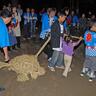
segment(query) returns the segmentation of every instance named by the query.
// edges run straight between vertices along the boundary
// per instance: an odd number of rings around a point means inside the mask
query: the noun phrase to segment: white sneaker
[[[92,82],[94,80],[91,78],[89,78],[89,82]]]
[[[73,71],[72,70],[71,67],[68,71],[69,72]]]
[[[67,74],[65,74],[64,71],[62,75],[67,78]]]
[[[64,66],[56,66],[56,68],[63,69],[64,69]]]
[[[52,58],[50,58],[49,57],[48,62],[51,61]]]
[[[50,71],[55,72],[55,71],[54,67],[52,67],[48,66],[48,69],[49,67]]]
[[[84,75],[84,73],[81,73],[80,76],[83,77]]]

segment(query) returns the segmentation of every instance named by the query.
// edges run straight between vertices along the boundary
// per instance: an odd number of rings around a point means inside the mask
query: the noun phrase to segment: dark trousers
[[[45,47],[43,51],[44,51],[44,52],[48,57],[48,59],[52,57],[53,52],[52,47],[50,43],[51,42],[49,42],[46,47]],[[44,44],[45,43],[47,39],[43,40],[42,39],[42,44]]]
[[[16,36],[17,43],[17,47],[20,48],[21,47],[21,43],[19,35],[17,38]]]
[[[30,37],[30,23],[28,23],[24,25],[24,37],[26,38]]]

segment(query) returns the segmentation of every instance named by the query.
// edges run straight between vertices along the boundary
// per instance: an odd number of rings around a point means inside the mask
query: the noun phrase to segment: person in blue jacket
[[[25,13],[23,14],[24,22],[24,37],[27,39],[31,38],[30,37],[30,10],[31,9],[27,8]]]
[[[86,74],[89,78],[90,83],[92,80],[93,82],[93,80],[96,76],[95,74],[96,70],[96,22],[93,22],[92,27],[91,26],[90,30],[87,30],[84,35],[84,39],[86,47],[85,50],[85,59],[83,67],[81,74],[81,76],[84,76]]]
[[[1,12],[0,21],[0,47],[3,48],[4,53],[5,57],[5,62],[8,63],[9,61],[8,48],[7,50],[8,46],[10,46],[10,42],[9,38],[8,31],[6,24],[8,24],[11,20],[12,15],[11,12],[6,9],[5,9]]]
[[[77,15],[76,15],[74,11],[72,11],[71,14],[72,22],[72,26],[74,26],[72,27],[77,26],[78,22],[79,24],[79,19]]]
[[[34,34],[35,36],[35,30],[36,32],[35,28],[36,30],[36,23],[38,19],[37,18],[37,14],[35,13],[35,9],[32,8],[31,10],[30,17],[30,26],[31,24],[30,31],[31,32],[30,37],[32,38]]]
[[[72,10],[71,15],[71,29],[70,34],[73,35],[78,36],[79,34],[78,30],[79,31],[78,29],[77,31],[79,23],[79,19],[74,10],[73,12]]]
[[[52,24],[57,20],[57,17],[55,16],[56,12],[56,9],[55,8],[51,8],[49,11],[47,9],[47,14],[44,14],[42,20],[42,27],[40,35],[41,40],[44,42],[45,42],[46,38],[47,38],[49,33],[50,33]],[[47,55],[48,59],[49,60],[50,60],[52,55],[53,51],[51,47],[50,42],[49,43],[46,47],[45,46],[44,53]]]
[[[50,10],[49,13],[50,14],[47,14],[43,15],[42,22],[42,27],[41,31],[40,36],[41,39],[45,39],[46,35],[50,32],[52,24],[57,20],[57,17],[55,16],[56,12],[56,8],[55,10],[54,8]]]

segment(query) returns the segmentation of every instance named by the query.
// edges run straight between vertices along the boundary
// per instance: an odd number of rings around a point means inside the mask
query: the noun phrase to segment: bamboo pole
[[[80,37],[70,35],[71,37],[75,39],[79,39]],[[69,36],[66,34],[64,34],[64,36]],[[83,37],[83,39],[84,39],[84,38]]]
[[[51,40],[51,36],[49,36],[47,40],[39,50],[36,54],[35,57],[37,58],[46,46],[49,42]]]

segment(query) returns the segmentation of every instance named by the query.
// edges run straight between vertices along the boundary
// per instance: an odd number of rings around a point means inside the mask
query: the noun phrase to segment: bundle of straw
[[[11,70],[17,73],[17,81],[25,81],[29,80],[29,75],[30,75],[32,79],[37,79],[37,77],[45,74],[45,72],[44,68],[42,68],[39,64],[38,60],[37,59],[34,55],[20,55],[22,56],[18,56],[14,58],[10,61],[10,64],[2,64],[4,63],[0,64],[0,68],[7,67],[10,72]]]

